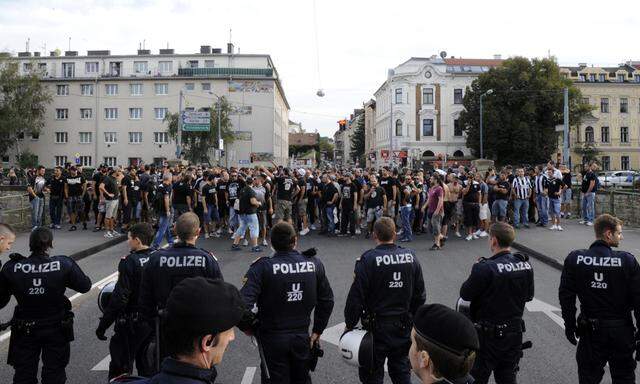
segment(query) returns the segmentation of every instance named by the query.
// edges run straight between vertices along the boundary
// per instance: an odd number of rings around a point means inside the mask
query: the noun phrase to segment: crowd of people
[[[356,236],[364,232],[367,238],[371,235],[373,223],[382,216],[392,217],[400,229],[398,233],[401,242],[411,242],[417,234],[429,233],[433,238],[432,250],[442,249],[451,234],[469,241],[487,236],[488,225],[498,221],[511,223],[516,229],[528,228],[532,225],[562,231],[563,220],[572,217],[572,171],[564,164],[550,163],[533,167],[491,167],[482,172],[474,167],[454,166],[445,170],[437,168],[430,171],[403,169],[292,169],[281,167],[226,168],[199,166],[146,166],[124,168],[101,166],[85,178],[82,167],[56,167],[49,178],[45,178],[45,167],[38,167],[29,178],[28,192],[32,208],[32,227],[42,226],[45,192],[49,194],[49,215],[52,229],[60,229],[65,211],[70,231],[82,230],[104,231],[104,237],[115,237],[126,232],[132,223],[149,222],[158,229],[152,246],[157,248],[164,239],[173,243],[172,223],[183,212],[195,212],[200,219],[204,238],[231,235],[233,251],[249,245],[252,252],[259,252],[268,245],[268,231],[277,221],[288,221],[303,236],[314,230],[325,236]],[[592,225],[594,217],[594,197],[599,184],[596,174],[597,164],[591,163],[581,174],[581,224]]]

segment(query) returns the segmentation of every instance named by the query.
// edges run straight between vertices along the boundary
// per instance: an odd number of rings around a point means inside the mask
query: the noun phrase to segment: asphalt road
[[[519,375],[519,383],[568,383],[578,381],[575,360],[575,348],[565,340],[560,316],[557,294],[560,272],[534,260],[536,298],[524,315],[527,326],[525,340],[533,340],[533,348],[525,352]],[[354,261],[363,251],[375,245],[370,240],[341,238],[326,239],[313,233],[301,239],[300,250],[315,245],[324,264],[335,295],[336,303],[329,325],[330,329],[325,332],[323,346],[325,353],[312,377],[315,383],[358,383],[357,370],[342,362],[336,346],[332,344],[343,327],[343,309],[352,278]],[[462,241],[458,239],[451,239],[443,251],[429,251],[430,242],[423,235],[409,245],[416,250],[423,269],[427,291],[427,302],[442,303],[453,307],[457,299],[460,285],[467,277],[472,265],[478,257],[488,255],[487,240]],[[93,332],[98,325],[99,312],[96,302],[98,286],[88,293],[74,298],[73,303],[76,316],[75,331],[76,339],[72,344],[71,362],[67,369],[68,383],[106,383],[108,343],[97,340]],[[259,383],[259,362],[257,350],[243,333],[236,332],[236,339],[230,346],[218,371],[218,383]],[[230,240],[202,240],[200,246],[213,251],[218,258],[226,280],[239,286],[243,275],[256,255],[248,252],[229,252]],[[90,276],[94,284],[113,274],[120,257],[127,253],[126,244],[121,244],[79,261],[80,265]],[[0,368],[0,383],[10,383],[13,371],[9,366],[2,364]],[[8,342],[0,334],[0,361],[6,361]],[[0,311],[0,320],[8,320],[10,308]]]

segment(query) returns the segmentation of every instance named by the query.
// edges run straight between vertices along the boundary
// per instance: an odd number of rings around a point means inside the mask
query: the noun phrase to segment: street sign
[[[251,160],[242,159],[238,161],[240,163],[238,164],[242,164],[244,165],[252,163],[249,161]]]
[[[182,121],[182,131],[189,132],[208,132],[210,129],[210,112],[183,111],[181,115]]]

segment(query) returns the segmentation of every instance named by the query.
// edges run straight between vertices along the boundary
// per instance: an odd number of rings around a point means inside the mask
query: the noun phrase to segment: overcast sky
[[[71,36],[71,48],[84,54],[87,49],[110,49],[113,54],[133,54],[142,40],[146,40],[146,48],[156,52],[168,44],[179,53],[196,53],[201,45],[225,48],[229,38],[229,28],[233,30],[232,39],[241,52],[270,54],[280,74],[291,109],[290,119],[301,122],[307,131],[317,130],[323,135],[332,135],[337,125],[336,121],[362,106],[385,79],[387,68],[393,67],[413,56],[430,56],[443,50],[456,57],[490,58],[494,55],[540,57],[553,54],[562,65],[583,62],[598,65],[613,65],[632,59],[640,60],[637,44],[640,22],[636,1],[622,0],[608,5],[602,1],[550,0],[527,1],[471,0],[440,1],[316,0],[317,46],[315,37],[313,0],[188,0],[54,0],[0,0],[0,51],[23,52],[27,38],[31,40],[31,50],[66,50]],[[325,89],[326,97],[318,98],[315,94],[319,86]],[[316,56],[319,51],[320,70],[318,74]]]

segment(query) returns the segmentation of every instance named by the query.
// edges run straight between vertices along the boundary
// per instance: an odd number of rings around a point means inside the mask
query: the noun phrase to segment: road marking
[[[331,327],[325,329],[320,338],[324,341],[339,346],[340,337],[345,328],[346,324],[343,322]]]
[[[97,364],[90,370],[95,371],[108,371],[109,367],[109,364],[111,360],[110,355],[107,355],[106,357]]]
[[[529,312],[542,312],[563,329],[564,329],[564,321],[561,316],[560,316],[553,312],[560,312],[562,310],[545,302],[535,298],[530,302],[526,303],[526,307]]]
[[[247,367],[244,373],[243,377],[241,381],[241,384],[251,384],[255,375],[257,368],[255,367]]]

